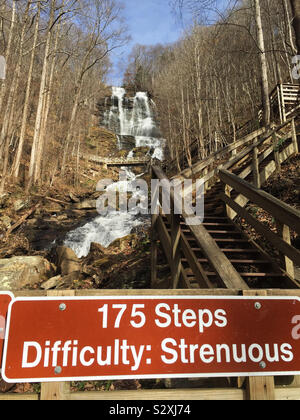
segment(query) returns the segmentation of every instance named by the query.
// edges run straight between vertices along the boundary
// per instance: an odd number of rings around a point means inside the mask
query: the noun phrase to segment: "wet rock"
[[[74,282],[79,282],[81,279],[81,272],[77,271],[64,276],[60,275],[53,277],[41,285],[41,288],[45,290],[56,289],[66,288],[70,288],[72,287]]]
[[[57,266],[63,276],[67,275],[74,272],[80,272],[81,270],[81,264],[78,258],[73,250],[65,246],[60,246],[56,248],[57,262]]]
[[[60,283],[62,278],[62,276],[60,275],[53,277],[41,284],[41,288],[45,290],[48,290],[56,288]]]
[[[126,236],[122,238],[117,239],[110,244],[109,248],[119,248],[121,252],[122,251],[123,251],[129,246],[135,248],[138,242],[138,240],[137,236],[135,233]]]
[[[30,256],[28,257],[20,256],[6,259],[0,259],[0,290],[19,290],[25,287],[30,286],[50,278],[54,275],[54,269],[50,262],[41,256]]]

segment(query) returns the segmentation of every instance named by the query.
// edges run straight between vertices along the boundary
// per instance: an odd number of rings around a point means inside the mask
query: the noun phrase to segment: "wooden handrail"
[[[231,168],[235,165],[239,163],[251,153],[254,153],[255,150],[266,142],[270,140],[282,129],[286,126],[291,124],[291,128],[288,134],[284,135],[284,141],[292,137],[293,143],[294,152],[298,153],[297,140],[295,129],[294,118],[293,118],[286,122],[285,122],[275,129],[269,131],[258,140],[251,145],[245,148],[240,152],[224,163],[221,164],[214,167],[210,172],[203,174],[202,178],[204,183],[207,183],[216,176],[218,175],[219,171],[223,169],[227,170]],[[263,154],[258,157],[260,163],[266,158],[274,151],[274,145],[272,145]],[[248,176],[253,170],[252,164],[247,167],[239,177],[244,178]],[[293,152],[289,151],[289,156]],[[211,163],[210,159],[207,166]],[[185,192],[189,193],[189,189]],[[196,173],[200,172],[197,169]]]
[[[275,219],[280,221],[294,230],[300,235],[300,212],[294,208],[262,190],[257,188],[239,177],[226,170],[221,169],[219,173],[220,178],[225,184],[229,185],[237,191],[262,208],[270,213]]]
[[[221,193],[221,197],[226,205],[228,217],[234,218],[236,214],[242,218],[255,229],[255,231],[262,235],[281,253],[285,266],[285,271],[293,282],[293,285],[300,286],[294,280],[295,276],[294,263],[299,263],[300,259],[300,253],[296,248],[291,245],[291,241],[290,228],[300,234],[300,212],[292,207],[288,205],[262,190],[256,187],[237,176],[225,170],[220,170],[219,176],[224,185],[224,193]],[[253,216],[243,207],[239,203],[238,196],[234,201],[230,195],[230,187],[239,193],[243,198],[242,204],[245,205],[249,200],[272,215],[276,222],[277,228],[277,234],[268,227]]]
[[[196,163],[192,166],[184,170],[172,178],[180,178],[185,177],[187,178],[193,175],[197,174],[201,171],[203,171],[216,161],[221,158],[228,153],[236,151],[240,147],[244,145],[245,146],[253,140],[253,144],[249,146],[245,149],[241,151],[238,155],[233,155],[231,159],[225,164],[215,168],[208,173],[205,177],[205,182],[212,178],[213,176],[217,174],[216,168],[224,167],[226,169],[230,168],[242,158],[251,152],[254,148],[259,146],[279,131],[288,125],[293,126],[294,122],[294,118],[290,118],[275,128],[266,131],[264,127],[251,133],[239,140],[214,153],[207,158]],[[292,136],[292,127],[290,133],[285,137],[288,138]],[[261,136],[263,136],[258,141],[254,141]]]
[[[224,156],[223,155],[234,151],[243,145],[245,145],[251,141],[255,139],[265,132],[265,128],[263,128],[254,131],[236,142],[229,145],[214,153],[207,158],[201,161],[196,163],[191,167],[184,170],[176,176],[188,177],[203,170],[216,160]]]

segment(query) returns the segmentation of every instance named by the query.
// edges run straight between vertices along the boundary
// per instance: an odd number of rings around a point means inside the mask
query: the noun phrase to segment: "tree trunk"
[[[28,74],[24,106],[23,111],[21,129],[20,137],[17,151],[13,168],[13,176],[16,180],[19,175],[19,171],[20,165],[23,149],[26,131],[28,115],[29,107],[29,102],[31,87],[32,78],[36,46],[37,44],[39,24],[40,12],[41,4],[42,3],[38,2],[38,8],[37,12],[36,19],[34,34],[33,46],[31,56],[29,69]]]
[[[262,84],[262,92],[263,114],[263,122],[264,126],[270,126],[270,109],[269,88],[266,53],[265,50],[265,46],[261,14],[260,0],[254,0],[255,6],[255,16],[257,29],[258,45],[260,52],[259,52],[261,68]]]
[[[9,35],[8,42],[5,55],[6,63],[7,67],[8,66],[11,53],[11,47],[14,29],[14,28],[16,21],[16,0],[14,0],[13,3],[12,8],[11,23]],[[6,83],[4,79],[0,87],[0,114],[1,112],[4,98],[6,89]]]
[[[55,0],[52,0],[51,4],[51,8],[49,20],[48,25],[46,42],[42,72],[40,85],[38,105],[37,109],[35,125],[33,143],[31,153],[30,165],[29,170],[29,180],[28,184],[27,189],[37,180],[37,174],[36,167],[38,150],[40,146],[40,134],[44,105],[46,90],[45,92],[46,82],[46,78],[48,69],[49,61],[49,56],[51,37],[51,31],[53,23],[54,17]]]
[[[44,150],[45,140],[47,125],[48,117],[50,108],[51,96],[53,84],[54,73],[56,61],[56,52],[59,38],[61,25],[60,22],[58,24],[53,51],[53,55],[52,60],[49,77],[44,100],[43,116],[42,119],[40,133],[40,145],[36,157],[36,161],[34,177],[35,182],[39,180],[41,181],[42,175],[41,166],[42,162],[42,158]]]
[[[295,33],[296,39],[296,43],[298,55],[300,55],[300,4],[299,0],[290,0],[292,10],[293,18],[293,25]]]
[[[63,156],[61,167],[61,175],[64,176],[65,172],[65,167],[68,150],[70,144],[73,137],[74,128],[80,97],[81,92],[82,80],[81,80],[79,85],[77,85],[76,90],[75,97],[72,110],[67,137],[66,138],[64,147]]]
[[[297,50],[295,46],[293,37],[291,21],[289,6],[289,0],[282,0],[283,6],[285,26],[287,28],[288,36],[288,41],[291,47],[292,51],[293,54],[297,54]],[[286,42],[282,43],[286,46]],[[290,61],[289,64],[290,66]]]
[[[6,177],[8,168],[9,160],[9,149],[11,136],[12,134],[11,123],[14,116],[14,111],[16,104],[19,84],[21,72],[23,49],[25,37],[25,32],[28,16],[30,5],[30,1],[28,1],[27,4],[21,31],[19,47],[17,63],[14,72],[13,78],[10,89],[7,103],[2,127],[0,137],[1,149],[1,156],[3,156],[3,163],[2,178],[0,186],[0,194],[4,191]]]

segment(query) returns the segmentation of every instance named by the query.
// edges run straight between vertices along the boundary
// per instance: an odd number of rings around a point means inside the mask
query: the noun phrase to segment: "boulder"
[[[62,278],[62,276],[60,275],[53,277],[46,281],[41,284],[41,288],[45,290],[48,290],[56,288],[59,285]]]
[[[134,232],[133,234],[130,234],[122,238],[117,239],[110,244],[109,248],[119,248],[120,251],[124,251],[128,246],[135,248],[138,242],[138,240],[137,236]]]
[[[30,204],[30,200],[28,199],[18,199],[14,201],[14,210],[17,212],[22,210],[28,208]]]
[[[74,205],[75,210],[76,209],[81,210],[89,210],[96,209],[96,200],[92,199],[88,199]]]
[[[7,230],[10,226],[11,228],[12,220],[9,216],[5,215],[3,216],[1,216],[0,219],[1,224],[2,224]]]
[[[54,275],[54,271],[50,262],[41,256],[20,256],[4,259],[0,259],[0,290],[20,290],[25,287],[32,286],[37,283],[43,282]]]
[[[106,249],[106,248],[99,244],[94,242],[92,242],[90,246],[90,253],[105,254],[107,250]]]
[[[70,288],[72,287],[74,282],[82,280],[81,279],[81,274],[78,270],[78,272],[73,272],[65,276],[58,275],[58,276],[53,277],[45,282],[41,285],[41,288],[45,290],[56,289],[66,288]]]
[[[63,276],[65,276],[71,273],[76,272],[81,272],[81,264],[78,258],[73,250],[65,246],[60,246],[56,248],[57,262],[57,264],[56,264],[62,275]]]

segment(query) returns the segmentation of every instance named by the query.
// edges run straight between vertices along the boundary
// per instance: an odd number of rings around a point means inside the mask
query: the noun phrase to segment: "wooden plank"
[[[300,388],[298,387],[293,387],[295,388],[289,387],[281,387],[279,388],[275,388],[275,400],[300,400]]]
[[[194,290],[190,289],[129,289],[79,289],[73,291],[76,297],[87,297],[92,296],[96,297],[115,296],[184,296],[223,296],[237,296],[240,294],[240,290],[234,289],[223,289],[218,288],[214,289],[198,289]],[[47,292],[43,290],[23,290],[19,291],[14,291],[14,295],[17,297],[43,297],[47,296]],[[300,290],[295,290],[296,296],[300,294]],[[71,291],[65,290],[60,291],[66,293]],[[291,291],[286,289],[285,293],[289,293]]]
[[[247,391],[248,399],[253,401],[262,400],[275,400],[274,377],[250,377],[247,381]]]
[[[253,167],[254,185],[258,188],[262,187],[261,186],[259,170],[258,150],[258,149],[259,148],[255,147],[254,146],[252,159],[253,161]]]
[[[289,227],[279,221],[276,222],[277,226],[278,233],[285,242],[289,245],[291,245],[291,238],[290,231]],[[295,279],[295,273],[293,261],[284,255],[283,256],[283,260],[286,271],[289,275],[291,278]]]
[[[189,289],[145,289],[82,289],[74,290],[74,296],[83,297],[95,296],[93,297],[117,296],[172,296],[239,296],[244,289],[232,289],[216,288],[214,289],[197,289],[193,290]],[[299,287],[294,289],[263,289],[267,291],[267,296],[296,296],[300,297],[300,291]],[[43,297],[47,296],[47,292],[43,290],[22,290],[13,292],[16,297]],[[62,293],[70,293],[70,290],[61,290]],[[261,292],[261,290],[251,289],[251,292]]]
[[[157,282],[157,262],[158,246],[158,242],[156,236],[156,231],[154,230],[152,230],[151,235],[152,233],[151,242],[151,287],[155,287],[154,286]]]
[[[235,216],[235,215],[232,211],[231,207],[226,204],[225,208],[226,212],[227,215],[229,219],[233,220]],[[224,185],[224,191],[225,195],[231,198],[231,190],[229,185],[225,184]]]
[[[0,394],[0,401],[15,401],[19,400],[24,401],[38,401],[39,399],[39,394],[27,393],[22,394],[18,393],[2,393],[4,394]]]
[[[158,214],[152,214],[151,217],[151,286],[154,287],[157,282],[157,265],[158,245],[158,240],[156,228],[157,219],[159,218]],[[156,205],[157,190],[153,191],[151,206],[151,209],[154,209],[155,203]],[[151,170],[151,180],[153,177],[152,168]]]
[[[180,219],[179,215],[172,214],[171,219],[171,267],[172,279],[173,289],[177,288],[179,283],[181,268],[181,255],[179,246],[180,244],[181,232],[180,223]]]
[[[295,145],[291,144],[287,146],[283,151],[279,153],[279,159],[280,163],[281,163],[285,162],[288,158],[294,154],[294,146]]]
[[[147,390],[125,391],[99,392],[89,392],[71,393],[69,400],[99,400],[122,401],[138,400],[143,401],[147,400],[164,401],[162,400],[171,401],[204,400],[245,400],[246,394],[244,390],[235,388],[226,388],[222,389],[179,389]]]
[[[58,401],[65,400],[69,399],[70,393],[70,383],[68,382],[52,382],[48,383],[41,383],[41,390],[40,399],[45,401],[56,400]]]

